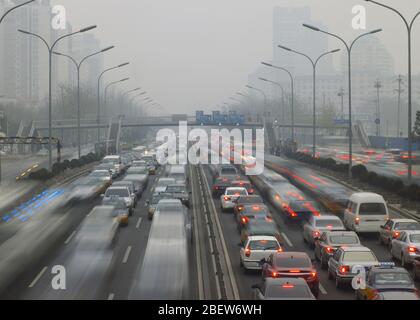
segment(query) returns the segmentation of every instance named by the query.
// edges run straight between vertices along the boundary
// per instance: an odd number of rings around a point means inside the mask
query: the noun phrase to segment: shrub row
[[[79,159],[65,160],[62,162],[53,164],[51,172],[44,168],[40,168],[39,170],[31,172],[28,179],[45,181],[63,172],[67,169],[72,169],[79,168],[90,163],[100,160],[100,155],[94,153],[90,153],[83,156]]]
[[[352,177],[376,187],[382,188],[390,192],[397,194],[402,197],[414,201],[420,201],[420,185],[414,184],[407,186],[399,179],[382,176],[377,174],[378,173],[368,171],[365,165],[359,164],[352,167]],[[348,164],[340,164],[331,158],[315,158],[308,154],[300,152],[295,152],[297,153],[288,154],[288,156],[299,161],[311,164],[337,172],[347,172],[348,168]]]

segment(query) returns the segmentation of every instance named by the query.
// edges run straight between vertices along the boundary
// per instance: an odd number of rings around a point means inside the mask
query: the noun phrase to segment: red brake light
[[[349,266],[343,266],[340,268],[340,272],[342,273],[346,273],[350,271],[350,270]]]
[[[393,236],[394,238],[398,238],[400,234],[400,232],[396,231],[393,233]]]
[[[245,256],[248,257],[251,255],[251,251],[249,247],[248,246],[245,250]]]
[[[311,276],[314,277],[316,277],[317,273],[315,272],[311,272]]]
[[[277,272],[272,272],[272,277],[277,277]]]
[[[249,193],[254,193],[254,189],[249,189]]]
[[[280,246],[277,250],[277,252],[283,252],[283,248],[281,247]]]
[[[334,251],[334,249],[330,247],[326,247],[325,250],[329,253],[333,253]]]
[[[231,198],[227,196],[224,196],[224,200],[227,201],[229,201]]]
[[[358,225],[359,225],[360,219],[361,218],[356,217],[355,220],[355,224]]]
[[[242,217],[241,222],[242,220],[243,225],[244,224],[248,223],[249,219],[248,217]]]
[[[299,273],[302,271],[298,270],[289,270],[290,273]]]
[[[288,284],[286,284],[281,287],[285,288],[294,288],[294,285]]]
[[[314,231],[313,233],[313,237],[316,238],[320,236],[320,232],[318,231]]]
[[[237,209],[239,210],[237,211],[242,211],[244,209],[242,205],[240,207],[239,205]]]
[[[408,250],[410,253],[414,253],[417,252],[417,248],[415,247],[410,246],[409,248],[408,246]]]
[[[251,208],[255,211],[259,211],[260,209],[260,207],[258,206],[254,206]]]

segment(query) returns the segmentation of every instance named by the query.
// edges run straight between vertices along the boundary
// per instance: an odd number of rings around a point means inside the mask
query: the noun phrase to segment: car
[[[256,195],[249,195],[247,196],[239,196],[235,201],[234,209],[234,213],[237,215],[238,214],[243,210],[245,205],[253,204],[257,205],[258,204],[264,204],[264,202],[262,198],[260,196]]]
[[[313,216],[317,216],[321,215],[322,210],[318,204],[314,201],[302,200],[293,200],[287,205],[283,206],[283,211],[285,215],[286,222],[299,221],[304,221],[308,219]]]
[[[95,178],[99,180],[105,181],[109,183],[110,186],[112,182],[112,176],[109,170],[105,170],[99,169],[100,170],[95,170],[90,173],[89,176],[93,178]]]
[[[233,180],[231,183],[231,187],[242,187],[246,189],[249,195],[253,195],[255,192],[255,190],[251,182],[244,180]]]
[[[323,231],[344,231],[346,230],[340,218],[336,216],[330,215],[321,215],[319,216],[314,216],[310,217],[308,221],[304,224],[303,229],[303,238],[305,242],[309,244],[313,247],[315,242],[315,239],[319,237]]]
[[[124,199],[125,202],[129,210],[130,215],[132,215],[134,206],[134,202],[132,198],[132,194],[130,192],[129,188],[126,186],[112,186],[108,188],[103,196],[103,200],[107,200],[113,196],[118,196]]]
[[[222,211],[232,210],[235,206],[235,202],[239,196],[247,196],[248,194],[246,188],[242,187],[229,187],[225,189],[225,193],[220,197],[220,203]]]
[[[345,284],[349,284],[359,271],[358,267],[364,267],[366,270],[373,266],[378,266],[379,262],[376,256],[369,248],[362,246],[353,246],[347,247],[348,246],[338,248],[328,262],[328,279],[335,279],[336,288],[342,288]]]
[[[348,229],[356,232],[371,233],[379,232],[382,229],[380,228],[389,218],[389,211],[386,203],[383,197],[379,194],[368,192],[358,192],[352,194],[349,199],[347,207],[344,211],[344,218],[343,220],[344,224]]]
[[[413,291],[399,291],[395,290],[397,291],[390,291],[380,292],[371,300],[405,300],[403,301],[412,300],[420,300],[419,294],[417,292]]]
[[[277,252],[270,255],[268,259],[262,259],[262,277],[265,278],[303,278],[307,283],[315,297],[318,297],[319,293],[319,276],[317,271],[307,253],[303,252]]]
[[[219,166],[216,173],[216,178],[218,177],[225,176],[229,176],[232,178],[238,176],[238,171],[233,165],[225,164]]]
[[[305,280],[300,278],[265,278],[258,284],[252,286],[253,292],[253,299],[256,300],[316,300],[309,287]]]
[[[181,184],[171,184],[169,185],[168,185],[163,193],[167,194],[172,197],[172,198],[181,200],[182,204],[186,205],[188,208],[190,205],[189,193],[185,185]]]
[[[112,179],[115,179],[118,175],[117,171],[112,163],[99,163],[95,168],[95,170],[108,170],[110,172]]]
[[[156,206],[154,215],[159,215],[163,217],[168,214],[170,215],[175,214],[182,214],[184,223],[185,232],[187,235],[187,237],[190,244],[193,240],[192,233],[193,231],[192,218],[190,213],[182,203],[179,199],[161,199]]]
[[[327,269],[328,263],[329,260],[337,249],[342,246],[361,246],[360,240],[358,236],[355,232],[351,231],[324,231],[321,236],[315,239],[314,249],[315,259],[319,261],[322,269]]]
[[[134,174],[139,174],[148,175],[148,171],[146,166],[131,166],[127,171],[127,175]]]
[[[144,167],[147,171],[147,162],[143,160],[134,160],[132,163],[131,168],[142,167]]]
[[[365,282],[365,286],[355,290],[355,295],[357,300],[373,300],[380,293],[400,291],[401,292],[416,292],[417,289],[412,278],[406,269],[399,267],[395,267],[395,264],[391,263],[381,263],[381,265],[370,268],[366,273]]]
[[[244,206],[243,204],[243,209],[236,216],[238,229],[240,232],[244,225],[245,225],[252,219],[266,219],[271,221],[272,217],[270,212],[267,206],[263,204],[245,204]]]
[[[410,269],[412,277],[415,281],[416,281],[420,280],[420,257],[417,257],[413,259],[413,261],[412,265]]]
[[[67,194],[67,199],[64,203],[70,203],[82,201],[88,201],[93,199],[101,194],[105,192],[108,187],[108,182],[100,180],[88,176],[81,179],[78,179],[72,183],[69,187],[69,192],[65,194]]]
[[[179,184],[183,184],[187,185],[186,173],[185,166],[183,165],[170,165],[168,169],[168,177],[174,178],[175,179],[175,183]]]
[[[144,180],[142,175],[126,175],[123,179],[122,181],[129,182],[133,183],[134,187],[134,191],[138,200],[140,199],[144,191],[147,187],[147,180]]]
[[[246,270],[252,269],[253,270],[260,270],[261,266],[260,262],[263,258],[267,259],[272,253],[284,251],[279,242],[275,237],[271,236],[249,236],[244,246],[241,245],[240,252],[240,265]]]
[[[403,267],[407,267],[411,266],[413,261],[416,257],[420,257],[420,231],[401,231],[400,235],[392,240],[391,245],[391,254],[394,259],[400,260]]]
[[[253,219],[248,222],[241,230],[241,243],[246,243],[247,239],[251,236],[272,236],[276,238],[281,243],[281,239],[280,234],[275,223],[271,221],[264,219]]]
[[[129,209],[126,204],[125,201],[121,197],[117,196],[111,196],[110,198],[104,199],[103,198],[102,205],[103,206],[113,206],[114,208],[113,214],[117,219],[119,224],[124,226],[128,225],[129,217]]]
[[[174,178],[170,178],[161,177],[158,181],[154,190],[154,194],[159,194],[157,193],[165,192],[167,186],[173,184],[177,183],[176,182]]]
[[[231,181],[232,183],[233,179],[229,177],[220,177],[216,178],[212,186],[212,193],[213,197],[218,197],[225,193],[226,188],[231,186]]]
[[[158,193],[160,194],[156,194],[152,195],[150,200],[146,200],[145,205],[146,203],[147,209],[147,215],[149,220],[152,220],[156,209],[156,207],[160,200],[165,199],[172,199],[172,197],[170,194],[162,193]]]
[[[114,184],[112,185],[116,187],[120,186],[129,188],[131,199],[132,197],[133,203],[133,207],[136,207],[138,199],[137,196],[134,183],[132,181],[128,180],[123,180],[112,183]]]
[[[117,155],[110,155],[103,158],[102,163],[106,163],[111,164],[113,165],[117,175],[118,175],[122,174],[125,169],[121,156]]]
[[[389,219],[384,225],[380,226],[381,230],[379,232],[379,237],[380,243],[385,244],[391,247],[391,241],[399,236],[402,230],[403,231],[416,230],[420,230],[420,223],[412,219]]]

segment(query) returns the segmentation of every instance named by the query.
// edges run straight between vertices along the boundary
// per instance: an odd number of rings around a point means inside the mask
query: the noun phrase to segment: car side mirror
[[[383,225],[381,225],[380,228],[383,229],[386,227]]]
[[[264,258],[260,260],[259,263],[261,265],[265,264],[266,262],[267,264],[267,260]]]

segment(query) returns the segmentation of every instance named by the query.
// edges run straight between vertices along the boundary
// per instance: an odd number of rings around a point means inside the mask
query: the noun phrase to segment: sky
[[[130,60],[130,66],[106,77],[131,76],[131,81],[125,85],[124,90],[140,86],[146,90],[153,99],[161,104],[168,113],[192,113],[196,110],[212,110],[247,84],[248,74],[254,71],[262,60],[270,60],[272,56],[272,25],[273,7],[278,6],[282,7],[293,6],[297,7],[308,6],[312,9],[312,18],[328,26],[329,30],[342,35],[346,39],[350,40],[361,32],[352,29],[352,8],[356,5],[364,5],[367,10],[367,30],[379,28],[385,29],[378,36],[395,58],[395,72],[405,74],[407,69],[407,32],[402,20],[394,13],[361,0],[357,1],[351,0],[51,0],[52,4],[62,5],[66,8],[67,18],[75,29],[92,24],[99,25],[93,32],[100,39],[103,46],[116,45],[115,49],[105,55],[105,66],[111,66]],[[420,10],[420,0],[379,0],[396,8],[410,19]],[[413,72],[420,72],[420,43],[420,16],[413,29]],[[334,49],[339,43],[329,39],[330,48]],[[335,64],[339,67],[339,62],[336,58]]]

